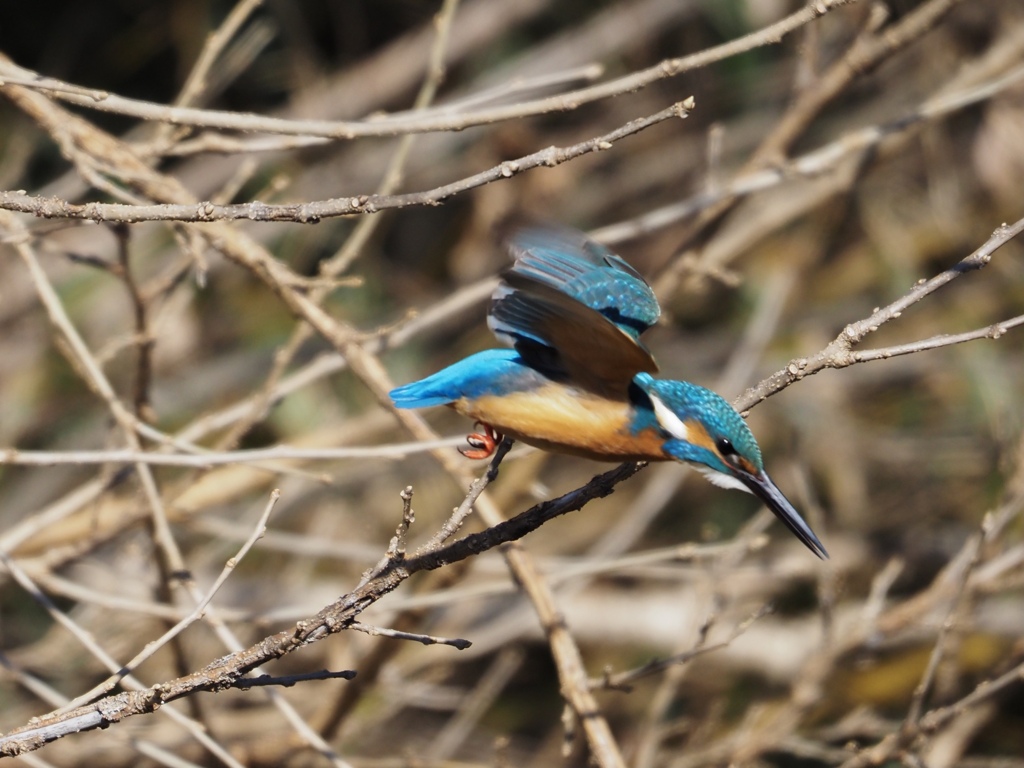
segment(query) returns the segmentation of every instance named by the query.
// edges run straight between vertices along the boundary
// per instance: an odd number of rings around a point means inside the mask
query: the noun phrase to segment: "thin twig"
[[[768,167],[739,172],[730,181],[717,183],[683,200],[649,210],[634,218],[600,227],[590,233],[593,238],[605,244],[615,244],[663,229],[728,199],[741,199],[799,179],[811,180],[838,170],[851,160],[875,150],[885,141],[910,132],[931,121],[954,114],[970,106],[982,103],[1009,89],[1024,78],[1024,65],[992,79],[948,94],[944,89],[914,109],[891,120],[853,130],[822,146],[790,159],[782,159]]]
[[[465,442],[464,437],[450,437],[431,441],[420,441],[385,445],[332,448],[298,448],[287,446],[231,451],[203,451],[186,454],[121,449],[88,451],[25,451],[14,448],[0,449],[0,464],[36,466],[48,466],[66,464],[86,465],[101,464],[140,463],[155,466],[170,466],[200,468],[234,464],[247,464],[280,461],[326,461],[360,459],[381,459],[400,460],[410,455],[456,446]],[[273,471],[281,471],[283,467],[272,467]]]
[[[441,111],[437,114],[401,113],[358,121],[289,120],[256,115],[168,106],[122,97],[107,91],[84,89],[44,76],[9,62],[0,67],[0,89],[5,83],[40,90],[80,106],[148,120],[208,128],[289,135],[316,136],[345,140],[416,133],[461,130],[474,126],[577,108],[584,104],[636,91],[654,82],[684,73],[765,45],[777,44],[785,35],[854,0],[822,0],[807,5],[776,23],[733,41],[692,55],[663,61],[651,67],[608,82],[547,98],[456,115]]]
[[[235,682],[232,687],[239,690],[248,690],[254,688],[273,686],[278,687],[292,687],[300,683],[314,681],[339,679],[344,680],[353,680],[357,675],[356,671],[346,670],[339,671],[321,670],[320,671],[277,677],[269,675],[261,675],[243,678]]]
[[[166,703],[199,691],[214,691],[228,687],[261,665],[304,645],[315,642],[343,630],[363,609],[394,589],[413,573],[442,567],[522,537],[548,520],[576,509],[593,499],[611,493],[615,485],[638,471],[642,465],[625,464],[616,469],[594,478],[588,485],[526,511],[493,529],[465,537],[434,551],[405,558],[400,569],[385,567],[356,590],[321,611],[317,616],[297,623],[293,629],[277,633],[246,649],[217,660],[199,671],[142,691],[112,695],[72,711],[36,718],[33,723],[11,731],[0,739],[0,755],[11,755],[33,750],[71,733],[100,728],[129,717],[154,711]]]
[[[684,664],[699,656],[726,648],[738,637],[745,633],[757,620],[773,612],[771,606],[765,605],[735,627],[727,639],[713,644],[705,644],[706,632],[702,634],[701,641],[696,647],[666,658],[654,659],[634,669],[615,674],[608,671],[600,678],[591,679],[590,686],[596,689],[607,689],[628,692],[633,690],[631,684],[636,681],[662,672],[667,669]]]
[[[901,731],[908,734],[914,732],[919,725],[925,700],[931,689],[940,665],[948,650],[948,638],[956,627],[957,619],[970,595],[968,587],[972,576],[981,561],[985,545],[989,542],[991,531],[991,516],[986,516],[982,523],[982,530],[970,540],[964,556],[967,561],[957,582],[955,593],[952,595],[947,612],[933,646],[926,669],[914,691]]]
[[[0,551],[0,562],[26,592],[30,594],[36,602],[44,608],[53,620],[67,630],[98,660],[111,672],[117,672],[122,668],[95,640],[91,634],[54,605],[52,601],[38,588],[10,556],[4,551]],[[213,739],[202,725],[173,708],[167,707],[162,712],[187,730],[190,734],[222,762],[232,768],[242,768],[241,764]],[[105,717],[111,717],[110,712],[103,712],[98,708],[94,713],[74,716],[72,722],[93,727],[101,727]],[[123,682],[137,692],[146,690],[146,686],[133,675],[123,675]],[[58,738],[68,732],[59,725],[54,731],[54,738]],[[0,746],[0,754],[17,754],[30,750],[20,749],[5,752]],[[64,712],[62,708],[55,711],[58,720],[64,720],[59,713]]]
[[[369,213],[415,205],[437,205],[449,198],[475,188],[541,167],[554,167],[587,154],[610,149],[615,142],[672,118],[685,118],[694,107],[692,97],[644,118],[636,119],[604,135],[566,147],[551,147],[511,160],[505,161],[483,172],[425,191],[394,195],[361,195],[295,204],[268,204],[257,201],[232,205],[216,205],[209,201],[192,204],[173,204],[131,205],[112,203],[73,204],[67,201],[40,197],[17,191],[0,191],[0,209],[31,214],[37,217],[135,223],[145,221],[203,222],[242,220],[265,222],[278,221],[313,224],[326,218]]]
[[[227,561],[208,591],[190,613],[158,638],[147,643],[145,647],[113,675],[87,692],[79,696],[57,711],[65,712],[76,708],[111,690],[142,664],[170,642],[175,637],[197,621],[202,618],[214,597],[238,564],[265,533],[267,521],[280,496],[280,491],[275,489],[272,493],[250,536],[234,556]]]
[[[795,382],[826,369],[842,368],[859,362],[858,353],[851,348],[884,324],[900,317],[904,311],[957,278],[986,266],[997,250],[1024,231],[1024,217],[1011,225],[1001,225],[985,243],[951,268],[928,280],[923,279],[904,295],[861,320],[848,324],[834,341],[813,356],[793,360],[782,370],[777,372],[746,392],[734,403],[739,410],[745,410],[788,387]],[[1004,330],[1001,324],[996,324],[978,332],[971,332],[965,340],[989,337],[998,338]],[[920,350],[943,345],[930,339],[918,343]],[[1021,317],[1006,322],[1012,328],[1020,323]],[[873,357],[868,350],[864,360],[881,359],[887,356]],[[912,344],[894,348],[907,351]]]
[[[437,644],[450,646],[460,650],[468,649],[472,644],[469,640],[458,638],[446,638],[373,626],[359,622],[349,622],[348,628],[373,636],[385,637],[395,639],[408,640],[420,643],[424,645],[432,645]]]

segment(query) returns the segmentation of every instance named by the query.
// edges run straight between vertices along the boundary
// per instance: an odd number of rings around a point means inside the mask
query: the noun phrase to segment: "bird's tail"
[[[421,408],[448,404],[458,398],[458,394],[442,384],[436,375],[400,386],[390,391],[389,395],[396,407],[406,409]]]
[[[541,375],[525,366],[514,350],[492,349],[477,353],[421,380],[394,388],[389,395],[397,408],[419,408],[451,404],[463,398],[472,400],[482,396],[499,394],[519,384],[521,389],[532,382],[532,378]]]

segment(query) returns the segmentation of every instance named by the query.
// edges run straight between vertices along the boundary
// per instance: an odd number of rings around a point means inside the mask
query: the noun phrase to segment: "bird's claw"
[[[477,421],[474,426],[482,428],[482,431],[469,434],[466,439],[470,447],[458,449],[461,454],[470,460],[480,460],[488,458],[494,453],[503,436],[495,431],[490,425]]]

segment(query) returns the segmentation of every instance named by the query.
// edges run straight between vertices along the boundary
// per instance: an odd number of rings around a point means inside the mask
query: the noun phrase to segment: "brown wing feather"
[[[514,313],[516,324],[529,330],[530,336],[540,340],[555,351],[560,365],[573,383],[592,392],[620,398],[625,397],[630,383],[636,374],[642,372],[656,373],[658,368],[647,348],[600,313],[549,285],[520,275],[510,274],[505,278],[509,285],[518,290],[501,301],[508,302],[504,307],[496,306],[494,311]]]

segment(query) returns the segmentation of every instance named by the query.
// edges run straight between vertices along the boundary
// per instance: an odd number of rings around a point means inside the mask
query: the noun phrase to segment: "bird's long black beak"
[[[828,559],[829,555],[815,534],[801,516],[765,472],[758,474],[740,473],[741,479],[753,493],[763,500],[768,507],[789,529],[799,540],[821,559]]]

